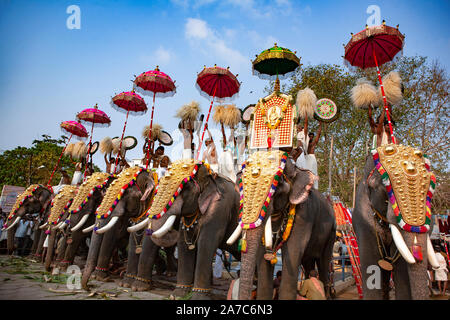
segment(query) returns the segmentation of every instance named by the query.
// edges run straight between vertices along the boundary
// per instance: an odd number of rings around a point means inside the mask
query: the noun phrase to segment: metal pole
[[[328,175],[329,183],[328,189],[328,193],[331,197],[331,193],[332,177],[331,171],[332,173],[332,164],[333,146],[333,136],[331,136],[330,152],[329,161],[329,171]]]

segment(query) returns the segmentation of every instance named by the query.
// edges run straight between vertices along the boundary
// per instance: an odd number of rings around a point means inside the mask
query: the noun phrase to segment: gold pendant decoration
[[[72,238],[68,238],[66,241],[67,244],[71,244],[73,242]]]
[[[397,218],[397,222],[402,229],[411,232],[423,233],[429,230],[431,219],[431,200],[435,187],[435,178],[433,173],[429,169],[429,160],[423,155],[421,151],[407,146],[391,144],[387,144],[372,150],[375,166],[381,175],[388,194],[389,201]]]
[[[243,167],[243,171],[241,179],[239,183],[240,195],[240,219],[243,229],[252,229],[260,225],[268,208],[271,198],[276,189],[280,177],[284,169],[284,166],[287,158],[287,154],[278,150],[273,151],[259,151],[251,155]]]
[[[138,246],[136,246],[135,252],[136,254],[140,254],[142,251],[142,246],[140,245]]]
[[[384,270],[388,271],[392,271],[393,269],[393,268],[392,264],[387,261],[383,259],[379,259],[381,260],[378,260],[378,265]]]
[[[189,180],[191,174],[195,174],[194,170],[196,166],[196,164],[193,159],[182,159],[174,162],[169,166],[165,175],[159,179],[157,189],[149,208],[148,207],[146,215],[152,218],[157,219],[161,217],[173,203],[181,190],[181,186]]]
[[[188,246],[189,251],[190,250],[194,250],[195,248],[195,244],[191,244],[189,245]]]
[[[69,212],[76,213],[82,209],[82,208],[87,202],[94,192],[96,188],[103,187],[107,182],[110,175],[109,173],[99,172],[94,172],[89,179],[82,183],[69,209]]]
[[[61,190],[54,198],[52,201],[50,214],[48,220],[48,225],[56,225],[63,214],[65,210],[70,205],[76,194],[78,187],[70,185],[65,185]]]

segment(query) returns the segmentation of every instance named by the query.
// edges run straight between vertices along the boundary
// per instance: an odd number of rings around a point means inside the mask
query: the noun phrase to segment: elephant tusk
[[[65,222],[61,222],[56,225],[57,226],[52,227],[52,230],[60,229],[62,224],[63,223]]]
[[[41,230],[45,228],[48,224],[48,222],[44,223],[43,225],[39,226],[39,230],[40,228]]]
[[[149,218],[146,218],[141,222],[133,226],[127,228],[127,231],[131,233],[134,232],[138,231],[146,227],[149,221]]]
[[[90,225],[92,226],[86,228],[81,231],[84,233],[88,233],[92,231],[94,229],[95,225],[94,223],[93,225]]]
[[[95,232],[98,234],[102,234],[106,232],[112,228],[115,225],[119,218],[118,216],[113,216],[115,217],[112,217],[108,224],[102,228],[99,229]]]
[[[20,221],[21,217],[17,217],[13,223],[7,228],[6,229],[5,231],[8,231],[9,230]]]
[[[402,256],[408,263],[413,264],[416,262],[416,261],[411,252],[408,248],[400,232],[395,225],[391,224],[389,224],[391,231],[393,239],[397,248]]]
[[[431,242],[429,235],[427,233],[427,250],[428,260],[430,264],[433,268],[439,268],[439,263],[436,258],[436,255]]]
[[[48,247],[49,237],[49,235],[47,235],[44,242],[43,247],[46,248]]]
[[[273,240],[272,239],[272,229],[271,220],[271,216],[269,216],[266,223],[265,228],[265,238],[264,236],[265,243],[265,247],[271,249],[272,249]]]
[[[68,224],[64,222],[66,221],[62,221],[60,224],[59,228],[60,230],[64,230],[67,226]]]
[[[170,230],[173,225],[175,221],[176,217],[175,215],[171,215],[160,229],[159,229],[152,234],[154,236],[157,238],[159,238],[163,236]]]
[[[79,230],[85,223],[86,222],[88,218],[88,214],[85,214],[76,225],[72,228],[71,229],[72,232]]]
[[[226,245],[232,245],[240,236],[242,232],[242,228],[240,224],[238,224],[238,225],[233,233],[229,238],[226,243],[228,244]]]

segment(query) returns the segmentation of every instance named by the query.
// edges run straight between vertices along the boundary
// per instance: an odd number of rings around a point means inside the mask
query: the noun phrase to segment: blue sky
[[[377,5],[388,25],[400,25],[400,31],[406,35],[404,55],[423,55],[440,61],[448,71],[450,64],[449,10],[450,1],[421,2],[417,1],[308,1],[278,0],[267,1],[245,0],[104,1],[11,1],[1,0],[0,5],[0,34],[2,41],[0,47],[0,150],[12,149],[19,145],[30,146],[32,141],[45,133],[55,137],[61,134],[59,126],[61,121],[75,119],[76,113],[97,103],[112,119],[111,127],[94,129],[94,140],[100,140],[106,136],[116,136],[122,133],[125,116],[112,109],[109,103],[114,94],[131,89],[134,76],[158,66],[176,81],[177,91],[174,97],[156,100],[155,120],[178,141],[176,111],[180,106],[193,100],[200,102],[203,114],[207,112],[209,101],[201,96],[195,88],[196,75],[206,65],[229,66],[242,82],[240,95],[233,103],[242,108],[262,97],[267,82],[252,75],[251,60],[261,51],[277,43],[296,52],[304,65],[326,63],[342,65],[343,45],[349,41],[351,31],[355,33],[363,29],[370,14],[365,11],[371,5]],[[128,153],[127,158],[141,157],[142,144],[141,131],[151,118],[149,112],[145,115],[129,118],[126,134],[139,138],[139,146]],[[69,5],[78,5],[81,11],[81,29],[67,29],[66,21],[70,15],[65,11]],[[102,157],[99,152],[93,159],[96,164],[104,168]],[[146,96],[147,104],[151,107],[151,98]],[[217,128],[210,122],[211,129]]]

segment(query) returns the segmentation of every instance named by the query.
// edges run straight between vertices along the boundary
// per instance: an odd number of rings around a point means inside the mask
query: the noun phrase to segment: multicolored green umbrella
[[[300,66],[300,58],[296,57],[296,52],[292,52],[292,51],[286,48],[280,47],[275,43],[274,47],[268,49],[261,52],[252,63],[253,74],[257,76],[262,79],[268,80],[285,79],[291,76],[296,69]]]

